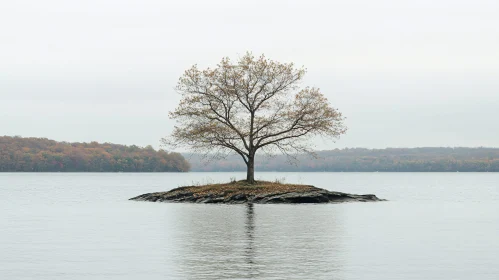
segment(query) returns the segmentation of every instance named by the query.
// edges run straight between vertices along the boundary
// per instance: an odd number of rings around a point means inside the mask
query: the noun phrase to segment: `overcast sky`
[[[184,70],[196,63],[201,67],[214,66],[224,55],[236,59],[248,50],[282,62],[294,62],[309,69],[304,84],[319,87],[329,99],[347,118],[348,133],[335,143],[317,141],[319,149],[350,147],[490,146],[499,147],[499,0],[432,0],[270,1],[213,0],[209,1],[94,0],[76,1],[58,0],[15,0],[0,3],[0,135],[44,137],[61,141],[82,142],[94,141],[159,146],[159,139],[169,134],[173,125],[166,114],[178,104],[179,96],[173,89]]]

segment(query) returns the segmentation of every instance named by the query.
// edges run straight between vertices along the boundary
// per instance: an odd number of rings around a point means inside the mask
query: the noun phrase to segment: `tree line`
[[[499,148],[449,148],[438,147],[434,148],[392,148],[382,149],[348,148],[317,152],[318,159],[303,154],[296,156],[296,161],[290,162],[286,156],[280,155],[273,157],[262,158],[255,163],[255,170],[260,171],[280,171],[291,172],[295,171],[316,172],[322,171],[337,172],[499,172]],[[230,156],[224,159],[207,163],[200,154],[184,154],[191,163],[193,171],[245,171],[245,165],[241,163],[238,156]]]
[[[86,143],[77,143],[59,142],[43,138],[31,138],[0,136],[0,172],[184,172],[189,171],[190,165],[181,154],[161,150],[157,151],[150,146],[143,148],[134,145],[130,146],[107,143],[101,144],[96,142]]]

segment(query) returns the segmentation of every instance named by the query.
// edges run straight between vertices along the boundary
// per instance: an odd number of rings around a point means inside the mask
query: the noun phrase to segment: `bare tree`
[[[299,84],[307,70],[303,68],[295,68],[293,63],[281,63],[268,59],[263,55],[257,58],[247,52],[237,63],[232,63],[229,58],[225,58],[213,69],[199,70],[196,65],[185,71],[176,88],[182,97],[179,106],[169,114],[177,123],[170,137],[163,139],[163,143],[170,146],[188,146],[194,151],[208,154],[227,155],[232,152],[239,154],[247,166],[247,181],[254,184],[254,162],[256,152],[260,150],[269,155],[278,152],[289,155],[302,152],[311,153],[310,137],[317,135],[335,139],[346,131],[341,113],[331,107],[328,101],[318,88],[308,87],[300,88]]]

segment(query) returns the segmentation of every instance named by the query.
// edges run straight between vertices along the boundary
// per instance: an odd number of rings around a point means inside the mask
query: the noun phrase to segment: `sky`
[[[44,137],[60,141],[79,142],[93,141],[159,147],[160,139],[170,133],[175,123],[168,118],[168,112],[175,108],[180,98],[174,88],[183,71],[195,63],[201,68],[215,66],[223,56],[236,59],[248,51],[282,62],[292,62],[309,70],[303,84],[320,88],[334,106],[345,115],[348,132],[335,143],[327,139],[314,139],[317,150],[350,147],[383,148],[388,147],[471,146],[499,147],[499,1],[495,0],[404,0],[298,1],[270,0],[262,1],[214,0],[210,1],[102,0],[71,1],[63,0],[17,0],[3,1],[0,7],[0,135],[31,137]]]

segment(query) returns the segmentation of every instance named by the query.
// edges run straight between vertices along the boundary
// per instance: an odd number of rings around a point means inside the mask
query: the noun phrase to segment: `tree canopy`
[[[144,148],[106,143],[100,144],[96,142],[86,143],[78,143],[58,142],[44,138],[27,138],[3,136],[0,140],[0,172],[126,172],[175,172],[188,171],[190,166],[183,156],[177,153],[170,153],[162,150],[156,151],[150,146]]]
[[[177,123],[171,135],[163,140],[165,144],[172,146],[186,146],[197,152],[208,154],[225,156],[234,153],[238,154],[247,166],[247,181],[254,182],[254,162],[255,154],[259,150],[268,155],[278,152],[288,155],[303,152],[312,153],[312,146],[309,140],[314,136],[323,136],[329,139],[335,139],[346,131],[341,113],[330,105],[327,99],[317,87],[299,87],[306,72],[305,68],[296,68],[293,63],[282,63],[268,59],[263,55],[257,58],[250,53],[246,54],[234,63],[228,58],[223,58],[215,68],[200,69],[195,65],[186,71],[180,79],[176,88],[181,95],[181,101],[177,108],[169,114]]]

